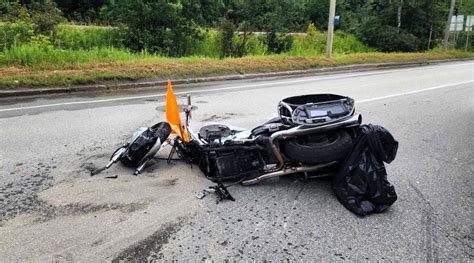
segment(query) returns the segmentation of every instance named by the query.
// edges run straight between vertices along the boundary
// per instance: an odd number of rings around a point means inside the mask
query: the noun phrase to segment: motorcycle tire
[[[280,146],[283,153],[288,159],[305,164],[319,164],[342,160],[349,152],[352,147],[352,138],[344,129],[323,134],[302,136],[298,138],[281,142]]]

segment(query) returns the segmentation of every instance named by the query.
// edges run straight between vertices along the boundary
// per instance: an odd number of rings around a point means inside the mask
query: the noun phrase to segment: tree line
[[[5,21],[26,20],[34,22],[38,31],[45,34],[57,24],[67,20],[80,23],[111,25],[120,29],[124,35],[124,45],[132,50],[138,51],[145,50],[171,56],[184,56],[190,44],[202,37],[202,31],[211,28],[218,29],[222,56],[244,56],[246,41],[253,32],[266,32],[266,41],[269,51],[275,53],[285,52],[291,46],[292,40],[290,32],[306,32],[309,24],[315,25],[318,30],[325,31],[328,21],[329,0],[53,0],[30,1],[26,0],[14,1],[1,1],[0,8],[1,19]],[[412,51],[424,51],[439,45],[446,25],[450,0],[338,0],[336,12],[341,22],[337,29],[354,35],[367,45],[383,52]],[[466,15],[473,14],[474,4],[472,0],[464,0],[459,3],[455,12]],[[232,41],[236,36],[240,39],[238,46]]]

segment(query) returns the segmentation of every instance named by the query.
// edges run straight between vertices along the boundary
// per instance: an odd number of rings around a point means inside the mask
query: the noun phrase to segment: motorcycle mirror
[[[191,95],[185,95],[180,98],[181,103],[182,102],[179,106],[186,116],[186,120],[185,125],[188,128],[190,119],[192,119],[192,111],[196,110],[199,108],[196,106],[192,105],[191,100]]]

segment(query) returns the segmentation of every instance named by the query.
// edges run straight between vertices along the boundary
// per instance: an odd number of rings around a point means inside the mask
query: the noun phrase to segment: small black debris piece
[[[228,200],[235,201],[235,200],[231,195],[227,189],[222,183],[218,183],[217,185],[209,187],[211,188],[209,189],[213,189],[218,198],[217,203],[218,203],[223,200],[227,199]]]

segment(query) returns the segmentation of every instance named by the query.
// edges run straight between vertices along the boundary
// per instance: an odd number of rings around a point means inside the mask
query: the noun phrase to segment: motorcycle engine
[[[263,165],[258,156],[257,151],[238,150],[235,151],[223,153],[222,152],[211,157],[213,161],[215,169],[215,176],[218,178],[224,178],[235,179],[246,175],[247,173],[255,170],[256,171],[263,167]]]

